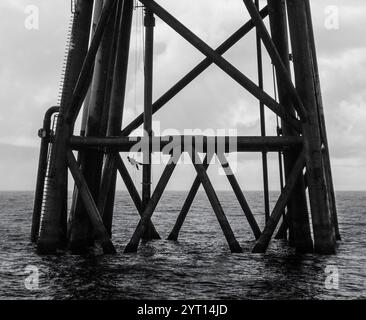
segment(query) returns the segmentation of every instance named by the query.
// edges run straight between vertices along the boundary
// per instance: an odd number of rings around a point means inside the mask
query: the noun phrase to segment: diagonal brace
[[[200,159],[198,154],[193,145],[192,150],[193,155],[190,154],[193,164],[201,181],[213,209],[227,241],[229,245],[231,252],[236,253],[242,253],[242,249],[237,241],[229,223],[226,217],[220,202],[205,169],[205,168]]]
[[[299,176],[302,172],[305,166],[305,161],[304,150],[298,158],[293,168],[291,173],[288,178],[285,186],[282,192],[264,229],[260,237],[257,242],[252,251],[254,253],[265,253],[273,234],[287,204],[289,200],[297,181]]]
[[[231,186],[232,186],[234,192],[246,217],[256,239],[260,237],[261,233],[260,229],[249,206],[247,201],[243,193],[233,172],[224,154],[222,153],[218,153],[217,156],[223,168]]]
[[[115,254],[116,251],[105,227],[102,220],[97,207],[92,196],[85,180],[80,170],[74,155],[71,150],[67,150],[67,159],[69,168],[82,199],[95,233],[96,237],[100,241],[105,254]]]
[[[207,57],[203,60],[180,80],[174,85],[153,104],[152,109],[153,114],[157,112],[175,96],[207,69],[213,63],[211,59]],[[252,20],[250,20],[246,23],[234,33],[216,49],[216,54],[222,55],[226,52],[253,29],[255,26]],[[137,117],[128,125],[122,130],[121,135],[123,136],[127,136],[133,131],[143,124],[143,113],[142,113]],[[268,15],[268,6],[265,6],[260,12],[261,17],[264,18]]]
[[[286,68],[276,47],[272,40],[270,35],[256,6],[252,0],[243,0],[246,7],[249,13],[257,28],[257,31],[261,38],[276,68],[279,72],[292,97],[294,100],[294,107],[298,113],[300,117],[300,119],[306,121],[307,117],[307,112],[303,104],[299,95],[292,82],[290,74]]]
[[[140,216],[143,214],[143,210],[142,201],[133,181],[120,155],[116,153],[116,166],[122,178],[131,197]],[[146,229],[146,234],[142,238],[149,239],[153,239],[157,240],[161,239],[153,224],[151,219],[148,226]]]
[[[161,177],[142,215],[139,223],[130,241],[127,245],[124,251],[126,253],[133,253],[137,252],[138,246],[141,238],[144,233],[153,214],[169,181],[178,161],[177,157],[171,157],[163,172]]]
[[[179,34],[194,46],[198,50],[209,58],[219,67],[254,96],[261,101],[275,113],[290,125],[300,132],[301,128],[300,122],[295,118],[281,105],[277,102],[242,73],[203,41],[153,0],[140,0],[144,5],[158,16]]]
[[[177,241],[179,233],[181,229],[192,204],[201,184],[201,180],[199,176],[200,175],[197,175],[194,181],[186,199],[180,212],[176,222],[169,236],[168,235],[168,240]],[[213,154],[207,154],[203,162],[206,172],[208,168],[211,161],[213,157]]]

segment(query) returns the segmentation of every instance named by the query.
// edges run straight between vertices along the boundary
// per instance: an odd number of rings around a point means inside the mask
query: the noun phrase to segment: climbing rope
[[[139,5],[139,1],[135,0],[134,7],[135,12],[136,10],[135,19],[135,35],[134,44],[135,48],[134,57],[135,61],[134,74],[134,115],[137,116],[141,111],[138,107],[138,84],[141,80],[141,73],[144,74],[145,56],[145,45],[144,22],[144,13],[143,6]],[[141,162],[137,161],[134,156],[131,155],[127,157],[128,161],[134,169],[133,175],[135,184],[137,183],[137,179],[142,180],[140,166],[144,166]]]
[[[139,54],[139,39],[138,32],[139,24],[139,20],[138,18],[139,16],[136,12],[135,17],[135,31],[134,38],[135,36],[134,43],[134,95],[134,116],[137,116],[138,111],[137,108],[137,88],[138,76]],[[136,186],[137,178],[137,172],[135,169],[133,172],[133,177],[134,183]],[[138,1],[136,0],[134,2],[134,10],[137,11],[138,9]],[[131,164],[130,158],[128,155],[127,159]]]
[[[138,84],[141,79],[140,77],[141,71],[144,76],[145,56],[145,43],[144,20],[144,6],[139,5],[139,2],[136,0],[134,2],[134,10],[136,11],[135,18],[135,34],[134,45],[135,49],[134,56],[135,61],[134,72],[134,113],[136,117],[139,114],[137,98],[138,96],[137,90]],[[134,169],[133,180],[136,185],[137,176],[140,171],[141,173],[140,166],[143,166],[143,164],[135,159],[131,154],[127,158],[128,161]],[[154,186],[154,177],[153,170],[151,170],[151,183],[152,189]]]
[[[135,169],[140,170],[139,167],[143,165],[143,164],[139,162],[135,159],[132,156],[132,158],[128,156],[127,155],[127,159],[129,162]]]

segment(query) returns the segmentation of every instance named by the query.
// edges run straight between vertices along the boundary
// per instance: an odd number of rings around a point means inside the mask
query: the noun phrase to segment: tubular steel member
[[[277,102],[242,73],[235,67],[220,55],[185,26],[153,0],[140,0],[146,7],[153,11],[156,15],[170,26],[174,30],[190,43],[203,54],[209,58],[221,69],[226,73],[234,80],[258,99],[262,101],[269,108],[294,127],[296,130],[301,131],[301,125],[299,120],[290,115],[284,107]]]
[[[290,31],[293,52],[296,87],[308,113],[308,120],[303,126],[303,131],[305,142],[305,150],[306,166],[309,189],[309,194],[314,237],[314,246],[315,252],[323,254],[331,254],[335,253],[335,239],[334,228],[331,217],[330,209],[328,205],[328,187],[325,180],[324,165],[324,161],[321,148],[322,142],[316,100],[316,93],[314,85],[312,62],[311,58],[310,41],[308,30],[308,23],[306,11],[305,2],[301,0],[288,0],[287,2]]]
[[[268,136],[264,137],[248,136],[239,136],[235,137],[229,136],[193,136],[186,135],[182,136],[164,136],[160,137],[156,136],[150,138],[152,147],[151,152],[167,152],[165,148],[171,148],[172,150],[187,151],[191,150],[191,142],[195,137],[195,140],[200,142],[200,148],[199,152],[207,152],[211,150],[215,151],[218,147],[223,148],[224,153],[243,152],[276,152],[285,150],[289,148],[301,148],[304,142],[302,136],[285,136],[279,137]],[[145,144],[149,143],[145,137],[107,137],[103,138],[93,137],[82,137],[74,136],[69,139],[69,146],[75,150],[90,149],[97,149],[118,152],[130,152],[132,149],[137,151],[144,148]]]
[[[210,203],[216,216],[222,230],[232,253],[243,253],[242,249],[236,238],[227,219],[213,186],[208,176],[204,166],[200,160],[199,156],[193,144],[192,149],[192,154],[190,154],[192,162],[201,181]]]
[[[250,225],[256,239],[258,239],[261,233],[261,232],[244,195],[236,179],[224,154],[220,153],[217,156],[223,168],[231,186],[246,217]],[[177,241],[179,233],[181,229],[191,206],[201,184],[201,180],[198,174],[197,175],[180,212],[176,222],[170,234],[169,235],[168,240]],[[207,154],[204,159],[203,162],[204,169],[207,170],[214,154]]]
[[[213,64],[212,60],[208,58],[203,60],[184,77],[173,86],[164,94],[153,104],[152,109],[153,114],[158,111],[173,98],[201,74],[209,67]],[[216,49],[216,53],[221,55],[226,52],[254,28],[254,24],[252,20],[251,20],[246,23]],[[143,124],[143,112],[127,126],[123,129],[121,135],[126,136]],[[260,11],[261,18],[265,18],[268,14],[268,10],[267,6]]]
[[[172,230],[167,239],[167,240],[176,241],[178,240],[178,236],[181,229],[188,213],[194,200],[201,185],[201,181],[199,176],[197,175],[194,181],[186,199],[181,210],[174,226]],[[210,156],[206,155],[203,161],[203,163],[205,170],[207,170],[212,159],[213,155],[210,154]]]
[[[45,212],[41,227],[37,248],[40,253],[53,253],[58,249],[64,247],[66,243],[67,209],[67,160],[68,140],[73,132],[76,118],[80,110],[83,101],[88,90],[95,58],[100,42],[114,5],[116,1],[111,0],[107,0],[90,46],[88,51],[89,34],[91,27],[91,19],[93,7],[91,1],[83,0],[78,1],[72,33],[72,40],[73,44],[70,49],[69,56],[69,61],[66,72],[68,78],[67,93],[62,101],[57,125],[55,142],[53,146],[50,169],[49,189],[49,193],[45,203]]]
[[[154,33],[155,21],[154,14],[150,11],[146,9],[145,12],[144,24],[145,28],[145,51],[144,74],[144,137],[148,139],[149,145],[144,148],[143,157],[143,166],[142,189],[142,211],[144,211],[151,197],[152,175],[152,153],[150,142],[153,135],[152,128],[152,115],[153,93],[153,65],[154,43]],[[147,227],[145,234],[150,230]]]
[[[108,105],[104,104],[109,65],[111,59],[113,40],[116,29],[117,21],[119,21],[119,16],[120,10],[118,9],[112,15],[107,25],[97,53],[94,68],[92,83],[91,85],[85,136],[90,137],[102,137],[106,135],[106,125],[102,123],[103,119],[102,114],[107,113],[104,109],[108,108]],[[69,246],[72,252],[77,253],[81,253],[86,252],[87,248],[93,244],[94,240],[93,238],[92,227],[89,221],[86,209],[79,193],[72,201],[76,202],[74,216],[72,220]],[[94,200],[98,200],[104,153],[99,151],[91,150],[87,150],[80,153],[80,166]],[[97,12],[97,20],[101,13]],[[94,3],[99,6],[97,2]]]
[[[116,251],[107,231],[104,226],[103,222],[88,186],[86,181],[81,171],[78,167],[77,162],[71,150],[67,150],[67,158],[68,164],[70,171],[74,178],[76,186],[85,206],[86,212],[89,216],[90,222],[93,227],[93,230],[98,240],[99,240],[104,251],[104,253],[114,254]]]
[[[305,191],[305,185],[302,175],[300,175],[298,181],[287,205],[287,221],[289,224],[289,244],[301,252],[313,252],[313,245],[310,232],[309,215]],[[273,42],[276,47],[285,67],[288,72],[290,72],[288,37],[287,29],[286,6],[285,0],[268,0],[271,34]],[[280,103],[286,107],[288,111],[295,115],[295,111],[291,102],[291,98],[285,87],[282,74],[276,68],[277,74],[277,84],[279,99]],[[284,160],[285,176],[289,177],[298,156],[298,152],[294,149],[284,151]],[[298,135],[286,122],[282,121],[282,132],[284,136],[296,136]]]
[[[219,200],[207,174],[206,169],[199,159],[199,155],[195,150],[195,141],[193,138],[192,150],[191,159],[208,197],[220,225],[231,250],[234,253],[241,253],[242,249],[236,239],[228,221],[225,215]],[[147,226],[148,221],[150,220],[158,203],[175,168],[181,154],[177,154],[171,157],[162,175],[150,200],[132,237],[125,249],[125,253],[132,253],[136,252],[142,235]]]
[[[124,0],[122,8],[122,16],[119,27],[118,44],[116,48],[114,67],[112,71],[112,83],[110,95],[110,99],[104,103],[109,103],[108,124],[107,136],[119,136],[121,129],[123,117],[129,53],[133,11],[133,0]],[[98,207],[102,215],[104,223],[110,235],[112,234],[112,225],[117,173],[117,168],[120,173],[135,203],[136,197],[135,186],[131,184],[132,180],[128,171],[122,169],[124,165],[117,153],[112,152],[107,155],[105,159],[98,203]],[[161,239],[154,226],[150,223],[145,234],[143,236],[143,240]],[[142,207],[136,206],[139,213],[142,214]]]
[[[333,181],[328,141],[327,134],[322,97],[320,82],[316,49],[313,27],[312,20],[310,4],[309,0],[305,0],[307,19],[308,31],[310,39],[310,44],[312,57],[312,61],[314,70],[314,83],[316,91],[317,101],[321,131],[322,139],[324,146],[324,150],[323,154],[324,158],[324,169],[326,173],[326,177],[328,186],[330,205],[335,232],[336,239],[341,240],[338,222],[338,218],[335,193]]]
[[[124,107],[126,84],[131,33],[133,10],[133,0],[123,0],[122,14],[119,27],[118,43],[116,50],[112,84],[109,105],[107,136],[116,136],[120,134],[122,123]],[[108,154],[105,159],[102,177],[100,196],[98,203],[101,213],[103,217],[103,221],[109,233],[111,234],[112,226],[114,204],[117,174],[115,154]]]
[[[269,182],[268,171],[268,157],[266,152],[262,152],[262,166],[263,178],[264,198],[265,218],[266,223],[270,216]],[[264,87],[263,80],[263,66],[262,49],[262,45],[259,33],[257,31],[256,35],[257,57],[258,79],[258,86],[262,91]],[[265,107],[262,101],[259,102],[260,114],[260,124],[261,136],[265,138],[266,134],[265,108]],[[255,5],[259,11],[259,0],[255,0]]]
[[[43,128],[39,130],[38,134],[41,139],[41,144],[40,149],[38,169],[36,187],[34,202],[32,222],[31,235],[31,241],[36,242],[38,238],[42,208],[42,204],[44,196],[44,190],[47,168],[49,152],[49,146],[51,142],[51,120],[54,114],[59,113],[59,106],[54,106],[49,108],[45,114],[43,124]]]
[[[73,226],[76,208],[79,206],[77,199],[79,198],[78,191],[77,187],[75,185],[74,187],[71,206],[68,219],[68,223],[67,238],[70,242],[71,233]],[[89,108],[91,97],[92,91],[91,86],[88,91],[84,102],[81,120],[80,136],[85,136],[89,113]],[[103,1],[94,1],[93,18],[90,38],[90,42],[94,36],[102,11],[103,5]],[[79,166],[82,161],[83,154],[79,152],[77,160]]]
[[[261,232],[252,212],[242,191],[227,160],[224,154],[218,152],[217,156],[223,168],[231,186],[244,213],[246,217],[256,239],[260,238]],[[268,223],[269,216],[266,221]]]
[[[54,253],[56,250],[64,247],[66,243],[67,207],[67,168],[66,161],[67,139],[72,133],[72,126],[65,121],[65,116],[70,105],[73,89],[77,82],[80,70],[82,69],[84,58],[87,53],[92,11],[92,1],[80,0],[77,4],[71,38],[73,45],[69,50],[68,64],[65,73],[66,85],[64,89],[56,131],[55,143],[53,144],[51,157],[49,187],[49,193],[45,201],[45,210],[43,220],[41,225],[37,248],[40,253]]]
[[[275,45],[272,40],[270,35],[266,28],[264,23],[257,9],[252,0],[243,0],[247,8],[249,13],[253,20],[256,26],[258,34],[259,34],[273,62],[276,67],[277,72],[281,75],[281,78],[289,93],[289,94],[293,101],[293,106],[296,110],[300,118],[303,122],[307,120],[307,112],[303,105],[298,93],[295,88],[291,79],[291,74],[286,68],[281,58]]]
[[[305,192],[308,185],[316,252],[329,254],[335,251],[334,229],[337,232],[334,192],[331,178],[329,152],[326,137],[324,116],[308,2],[300,0],[288,0],[288,15],[293,53],[296,88],[292,82],[288,43],[285,1],[268,0],[268,5],[259,12],[259,0],[243,0],[252,19],[214,50],[153,0],[140,0],[145,10],[144,112],[122,130],[134,0],[104,0],[102,11],[97,10],[92,28],[92,1],[78,0],[75,13],[69,54],[55,137],[48,158],[46,134],[42,140],[31,236],[34,241],[39,232],[38,247],[39,253],[53,253],[66,244],[66,229],[70,237],[70,247],[77,249],[100,243],[105,253],[116,253],[111,238],[117,173],[119,173],[140,216],[140,220],[124,252],[136,252],[140,241],[160,238],[151,220],[182,153],[188,151],[196,171],[196,178],[170,235],[169,240],[176,240],[199,187],[203,186],[231,251],[237,253],[243,252],[226,217],[207,172],[212,157],[216,154],[257,242],[252,252],[265,253],[286,207],[291,234],[290,242],[301,252],[313,251]],[[152,129],[152,116],[211,65],[215,64],[258,100],[260,105],[261,136],[154,136]],[[154,15],[160,18],[207,57],[153,104]],[[257,152],[262,154],[264,178],[266,217],[267,222],[262,233],[241,188],[224,154],[234,152]],[[258,86],[224,58],[223,54],[255,27],[257,31]],[[284,153],[286,183],[270,216],[268,202],[267,155],[270,151]],[[262,41],[276,69],[279,102],[264,91],[263,80]],[[143,154],[143,172],[141,197],[122,159],[120,152],[138,152]],[[156,186],[152,192],[152,152],[170,154],[170,160]],[[265,130],[265,106],[281,118],[283,134],[279,136],[267,136]],[[67,205],[67,168],[71,173],[76,186],[69,228],[66,227]],[[83,103],[85,108],[80,136],[74,136],[74,126]],[[143,124],[144,133],[141,137],[128,137],[130,133]],[[267,30],[263,20],[269,14],[271,35]],[[207,154],[204,162],[199,157],[200,153]],[[80,151],[77,161],[73,151]],[[40,215],[43,193],[44,209]],[[92,29],[93,35],[89,46],[89,35]],[[44,127],[50,126],[45,118]],[[49,173],[45,180],[45,167]]]
[[[163,172],[161,177],[152,195],[141,216],[141,219],[130,241],[127,245],[124,251],[126,253],[133,253],[137,251],[139,243],[149,224],[152,216],[169,181],[179,159],[180,155],[176,157],[171,156],[171,157]]]
[[[290,198],[294,190],[299,175],[301,175],[303,170],[305,166],[305,159],[304,152],[301,152],[293,168],[291,173],[286,180],[286,184],[274,208],[266,226],[252,251],[254,253],[265,253],[268,247],[269,243],[277,225]]]

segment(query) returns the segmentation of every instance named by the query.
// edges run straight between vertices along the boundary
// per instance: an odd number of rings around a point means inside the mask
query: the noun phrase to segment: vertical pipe
[[[152,136],[152,115],[153,93],[153,67],[154,35],[155,18],[153,14],[150,10],[146,9],[144,22],[145,30],[145,49],[144,82],[144,136],[149,141],[149,145],[144,145],[143,156],[143,170],[142,193],[142,203],[143,209],[144,211],[151,197],[151,158],[151,148],[150,139]]]
[[[322,97],[317,57],[316,47],[314,34],[312,21],[311,10],[309,0],[305,0],[307,17],[308,21],[308,29],[310,40],[310,45],[311,49],[313,66],[314,70],[314,76],[315,86],[317,98],[317,103],[319,115],[319,119],[321,126],[321,131],[323,143],[325,148],[323,153],[325,170],[327,178],[329,197],[332,215],[335,231],[336,239],[341,241],[341,237],[339,229],[336,201],[333,179],[331,165],[328,141],[326,127]]]
[[[119,136],[121,131],[122,124],[126,85],[128,67],[128,63],[133,12],[133,0],[123,0],[122,14],[120,22],[116,57],[113,74],[112,86],[109,104],[108,127],[107,132],[107,136]],[[110,181],[106,182],[110,184],[110,188],[105,206],[102,210],[103,212],[103,221],[108,232],[111,234],[115,196],[117,173],[114,157],[107,157],[111,160],[106,161],[103,171],[103,177],[106,177],[109,170],[113,171],[112,175],[110,175]]]
[[[313,251],[313,246],[310,228],[309,215],[306,198],[305,187],[302,175],[300,175],[295,185],[294,190],[288,202],[287,206],[289,229],[289,241],[290,245],[295,246],[298,251],[305,252],[309,252]],[[285,0],[268,0],[270,23],[272,39],[288,72],[290,72],[289,51]],[[276,70],[277,83],[279,102],[286,107],[289,112],[295,116],[295,111],[291,102],[290,94],[284,84],[281,73]],[[284,151],[284,167],[286,180],[290,175],[298,157],[298,150]],[[297,135],[296,131],[291,128],[286,122],[282,121],[282,134],[285,136],[292,136]]]
[[[262,155],[263,177],[264,195],[265,217],[266,224],[268,221],[270,216],[269,195],[269,190],[268,167],[268,161],[267,152],[263,150]],[[260,37],[257,31],[256,36],[257,57],[258,79],[258,84],[259,88],[263,90],[264,85],[263,84],[263,69],[262,50],[262,46]],[[266,135],[265,109],[265,107],[262,101],[259,102],[260,110],[261,137],[265,137]],[[255,4],[259,11],[259,0],[255,0]]]
[[[124,1],[120,1],[118,4],[112,45],[111,54],[109,61],[107,82],[106,85],[106,93],[104,99],[104,106],[101,121],[101,126],[100,130],[104,136],[108,133],[108,126],[110,107],[110,103],[111,103],[114,74],[118,52],[118,48],[121,31],[121,23]],[[110,222],[107,221],[107,215],[104,214],[107,200],[110,192],[111,180],[115,174],[114,172],[114,166],[110,167],[109,165],[111,162],[110,160],[113,155],[109,154],[104,156],[104,164],[101,177],[99,197],[97,202],[98,208],[104,224],[109,235],[112,236],[112,216],[110,216]]]
[[[53,114],[59,111],[59,107],[51,107],[46,113],[44,117],[43,125],[43,129],[41,129],[42,136],[39,158],[39,162],[37,176],[36,188],[34,200],[34,204],[32,220],[31,237],[31,241],[34,242],[37,240],[39,231],[42,206],[44,192],[44,188],[47,168],[48,150],[49,149],[51,120]]]
[[[85,135],[88,137],[96,137],[105,136],[105,132],[101,132],[101,125],[103,110],[105,107],[104,100],[106,92],[106,87],[111,50],[117,10],[114,11],[108,23],[96,56],[92,84],[90,90],[90,99],[88,108],[88,112]],[[70,249],[76,253],[81,253],[85,251],[88,246],[93,244],[93,235],[92,226],[80,194],[78,192],[77,198],[72,200],[76,201],[74,216],[71,226],[70,243]],[[84,176],[94,200],[98,199],[99,190],[103,161],[103,153],[99,151],[89,150],[84,152],[80,155],[81,165],[81,170]],[[95,6],[95,13],[98,14],[100,2]]]
[[[93,18],[91,32],[89,42],[89,47],[91,42],[91,41],[95,33],[96,28],[100,18],[103,6],[103,1],[95,1],[94,3]],[[82,115],[81,128],[80,132],[80,136],[85,136],[86,129],[87,125],[88,114],[90,101],[91,97],[91,88],[89,88],[87,95],[85,99]]]
[[[91,97],[91,86],[88,91],[85,100],[83,107],[82,115],[80,132],[80,136],[84,137],[86,132],[87,122],[89,112],[89,108]],[[94,3],[93,16],[92,25],[89,40],[89,47],[90,49],[90,44],[93,37],[95,33],[96,28],[100,18],[103,6],[103,1],[95,1]],[[74,219],[76,206],[78,195],[78,190],[76,184],[73,191],[72,200],[69,217],[68,221],[67,234],[67,238],[70,239],[71,231],[72,224]],[[77,161],[79,165],[82,161],[82,153],[78,151],[78,156]]]
[[[72,133],[74,124],[66,121],[65,118],[70,108],[70,103],[75,85],[77,81],[87,53],[91,23],[93,5],[93,1],[85,0],[79,0],[77,4],[72,31],[71,38],[73,45],[70,49],[65,74],[64,86],[57,125],[55,141],[52,148],[50,162],[50,178],[48,181],[48,194],[45,200],[45,208],[44,217],[40,231],[40,236],[38,240],[37,246],[39,253],[53,253],[66,244],[67,206],[67,162],[66,155],[68,147],[66,142]]]
[[[331,254],[335,253],[335,235],[328,203],[328,195],[324,172],[323,157],[321,147],[322,142],[321,137],[319,120],[317,112],[316,99],[316,93],[314,85],[313,72],[311,57],[310,42],[305,2],[302,0],[287,0],[288,13],[293,53],[296,85],[299,94],[308,113],[308,118],[303,127],[303,133],[306,152],[306,166],[309,189],[309,194],[314,236],[314,248],[316,253],[327,254]]]

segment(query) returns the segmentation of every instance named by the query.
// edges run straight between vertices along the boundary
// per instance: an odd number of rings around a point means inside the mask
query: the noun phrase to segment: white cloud
[[[0,8],[7,9],[14,9],[18,11],[24,12],[25,5],[26,5],[24,0],[2,0],[0,3]]]
[[[16,145],[38,146],[37,130],[41,125],[44,112],[50,106],[56,103],[70,10],[69,2],[62,0],[35,0],[31,2],[40,8],[40,31],[29,31],[24,28],[24,9],[28,1],[0,0],[0,28],[5,31],[0,47],[2,62],[0,66],[0,142]],[[356,189],[362,187],[362,180],[357,174],[356,167],[365,165],[365,147],[366,135],[364,130],[366,97],[364,86],[366,82],[366,38],[362,36],[366,31],[365,15],[366,5],[363,0],[313,0],[312,6],[320,66],[324,101],[331,151],[334,158],[334,171],[337,189]],[[162,129],[171,128],[238,128],[240,134],[259,134],[258,118],[259,114],[258,102],[217,67],[211,66],[153,118],[162,122]],[[210,45],[216,47],[248,19],[243,2],[235,0],[192,0],[178,1],[160,0],[159,2]],[[158,20],[156,31],[155,83],[154,94],[156,99],[205,57],[162,22]],[[142,94],[143,82],[141,65],[135,74],[134,62],[136,54],[141,63],[141,34],[136,36],[134,30],[131,52],[131,66],[129,72],[125,116],[125,124],[142,110]],[[255,41],[253,31],[224,56],[255,82],[256,79]],[[251,189],[259,188],[261,176],[260,163],[251,155],[241,158],[246,166],[237,177],[246,176],[245,186]],[[340,29],[336,31],[326,30],[324,26],[325,13],[324,8],[328,5],[336,5],[340,7],[341,21]],[[269,58],[265,55],[266,78],[265,83],[267,91],[272,92],[270,65]],[[275,134],[275,122],[272,112],[267,112],[268,134]],[[273,161],[271,175],[275,177],[276,165]],[[182,177],[177,184],[183,186],[187,184]],[[21,179],[17,182],[21,189],[23,183]],[[35,171],[37,165],[35,159],[33,165]],[[7,181],[4,177],[2,184],[6,185]]]

